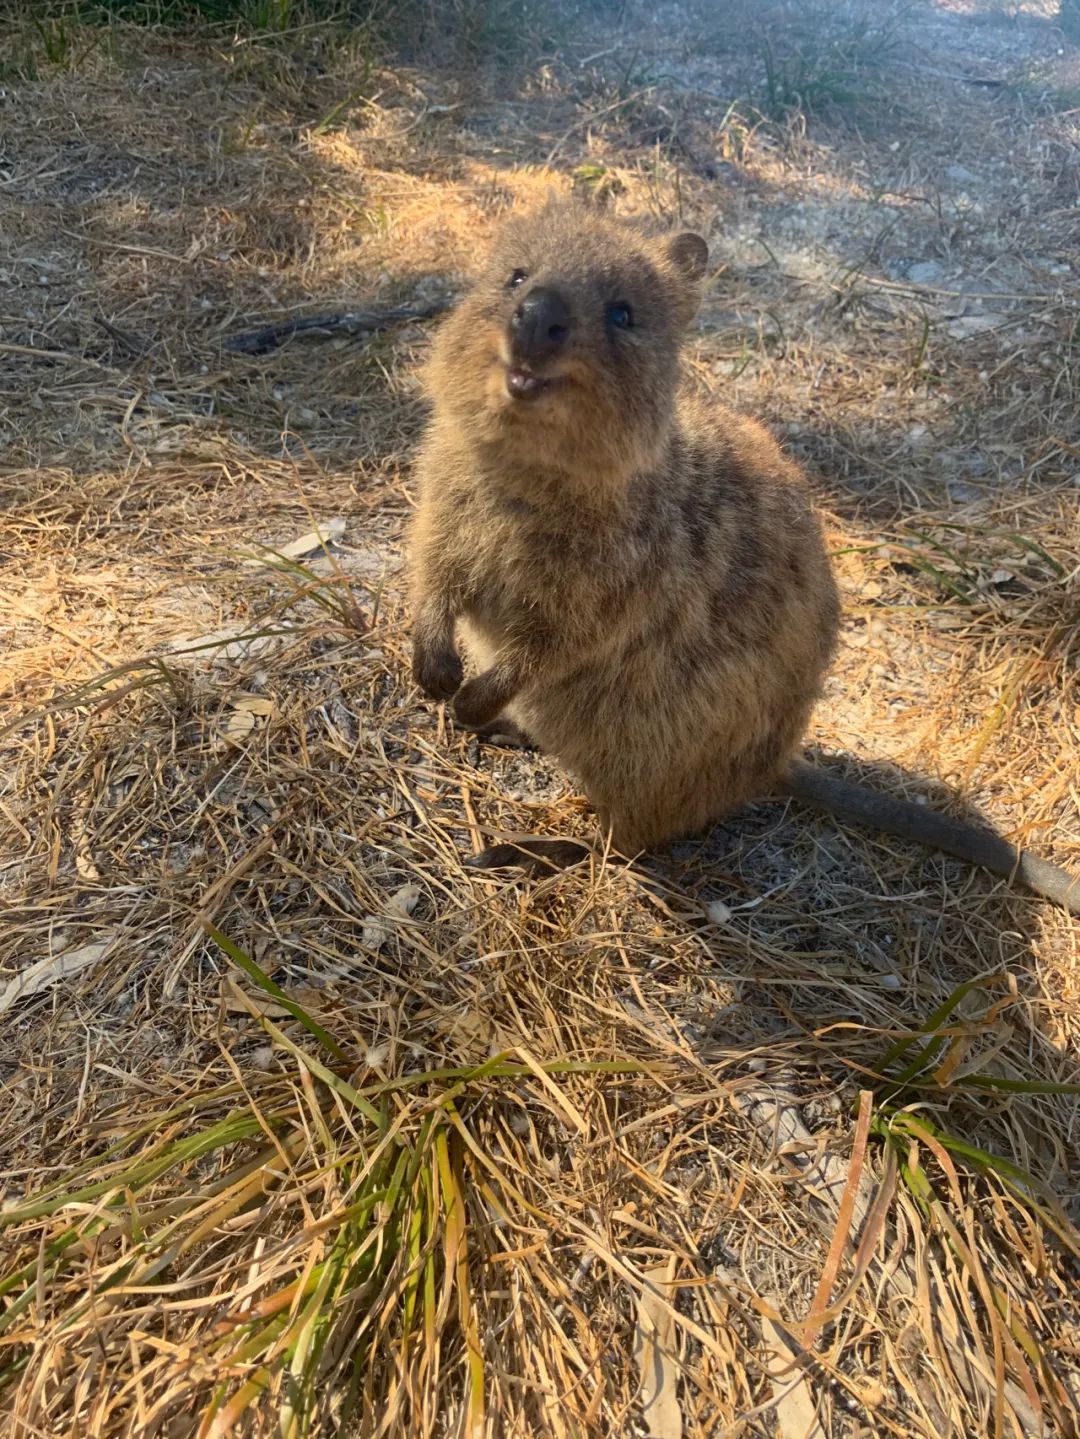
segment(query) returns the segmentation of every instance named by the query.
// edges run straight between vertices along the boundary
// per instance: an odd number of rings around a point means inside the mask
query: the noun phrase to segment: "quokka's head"
[[[691,232],[654,236],[637,227],[562,201],[512,217],[500,230],[479,278],[439,331],[429,373],[437,404],[474,443],[503,449],[507,463],[563,471],[579,482],[623,479],[656,459],[669,428],[678,380],[679,350],[686,329],[696,311],[708,256],[705,240]]]

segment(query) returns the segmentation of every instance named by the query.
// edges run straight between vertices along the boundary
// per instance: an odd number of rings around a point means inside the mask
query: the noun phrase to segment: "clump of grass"
[[[977,1143],[969,1129],[959,1134],[948,1116],[956,1101],[980,1093],[1006,1106],[1080,1096],[1080,1083],[1037,1081],[979,1068],[980,1050],[991,1059],[1004,1014],[1018,1001],[1015,982],[1007,976],[990,976],[959,984],[918,1033],[897,1039],[882,1058],[871,1130],[881,1140],[905,1190],[927,1223],[932,1241],[972,1297],[969,1338],[998,1375],[1010,1377],[995,1396],[993,1433],[1004,1433],[1006,1405],[1021,1415],[1049,1413],[1054,1424],[1069,1433],[1075,1418],[1075,1397],[1060,1380],[1055,1346],[1036,1333],[1030,1308],[1016,1303],[999,1256],[965,1215],[965,1194],[973,1181],[1005,1221],[1019,1252],[1026,1250],[1025,1235],[1043,1234],[1074,1263],[1080,1262],[1080,1231],[1051,1186],[1035,1177],[1020,1164]],[[972,1012],[968,1000],[986,995],[985,1008]],[[942,1358],[954,1364],[958,1357],[945,1342]],[[1032,1251],[1028,1262],[1038,1265],[1038,1255]]]
[[[107,23],[111,20],[168,28],[191,28],[204,24],[227,24],[255,31],[282,31],[300,26],[357,18],[372,8],[349,0],[54,0],[53,8],[62,16],[86,23]]]
[[[896,43],[901,19],[895,12],[882,20],[865,10],[843,12],[837,5],[816,3],[809,6],[787,7],[782,19],[774,14],[768,27],[758,30],[756,45],[763,78],[754,98],[760,109],[771,118],[781,119],[795,112],[810,114],[865,105],[873,98],[872,76],[883,66]]]
[[[45,60],[50,64],[62,69],[67,68],[71,58],[71,46],[70,33],[62,15],[35,20],[35,28],[39,36]]]
[[[564,11],[541,0],[53,0],[35,20],[44,59],[50,65],[67,68],[72,61],[74,36],[81,27],[106,27],[115,22],[192,32],[226,26],[240,34],[273,37],[325,26],[355,38],[359,32],[390,50],[401,46],[427,52],[446,65],[480,57],[505,63],[527,55],[535,57],[552,51],[567,31]]]
[[[433,1363],[461,1373],[467,1433],[483,1433],[486,1346],[478,1333],[473,1291],[474,1226],[514,1207],[515,1191],[475,1121],[511,1083],[551,1084],[553,1074],[634,1073],[639,1066],[604,1063],[555,1066],[545,1071],[498,1056],[481,1066],[415,1072],[397,1080],[361,1082],[364,1065],[236,945],[211,927],[210,935],[253,986],[229,988],[270,1040],[261,1073],[235,1066],[236,1081],[107,1125],[116,1137],[77,1171],[0,1209],[4,1260],[0,1278],[0,1401],[13,1389],[25,1395],[64,1384],[94,1350],[103,1356],[146,1341],[140,1317],[148,1304],[167,1311],[178,1301],[195,1324],[186,1343],[195,1364],[187,1383],[150,1348],[137,1397],[140,1425],[167,1424],[191,1415],[201,1436],[224,1436],[250,1413],[274,1414],[283,1437],[341,1431],[378,1412],[393,1432],[420,1433],[426,1369]],[[93,1410],[98,1434],[135,1409],[136,1395],[113,1394]],[[322,1050],[321,1056],[288,1035],[270,1013],[298,1022]],[[245,1232],[247,1256],[221,1251],[221,1237]]]

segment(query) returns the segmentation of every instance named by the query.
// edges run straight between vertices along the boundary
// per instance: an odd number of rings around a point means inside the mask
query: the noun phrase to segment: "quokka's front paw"
[[[484,674],[468,681],[457,692],[452,709],[455,721],[469,728],[479,728],[494,720],[505,705],[505,696],[498,692]]]
[[[444,701],[453,697],[461,688],[463,677],[463,668],[461,660],[452,645],[429,647],[418,644],[414,649],[412,673],[415,681],[427,696],[437,701]]]

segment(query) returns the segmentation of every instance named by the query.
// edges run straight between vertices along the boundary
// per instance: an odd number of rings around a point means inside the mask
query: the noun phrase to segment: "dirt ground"
[[[960,865],[768,800],[661,859],[666,898],[614,866],[533,883],[471,875],[461,861],[497,831],[591,832],[589,812],[553,762],[462,740],[411,685],[400,563],[430,321],[296,337],[257,356],[229,348],[230,337],[289,318],[451,298],[500,215],[555,188],[701,230],[713,269],[687,361],[702,387],[765,419],[814,473],[845,598],[844,644],[807,743],[875,784],[975,815],[1047,858],[1080,871],[1080,46],[1062,37],[1050,5],[700,2],[519,17],[468,57],[448,38],[387,58],[364,31],[312,24],[274,33],[0,21],[0,1100],[0,1398],[13,1436],[283,1434],[581,1436],[1064,1436],[1080,1434],[1080,929],[1075,920]]]

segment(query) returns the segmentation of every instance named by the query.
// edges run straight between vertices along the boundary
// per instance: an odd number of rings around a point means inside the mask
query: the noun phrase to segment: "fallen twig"
[[[939,68],[901,60],[892,60],[895,66],[935,78],[946,79],[961,83],[991,88],[1001,88],[1009,83],[1005,78],[989,76],[979,76],[943,70]]]
[[[326,336],[335,333],[358,334],[375,331],[408,321],[430,319],[446,311],[453,300],[447,296],[422,304],[401,306],[380,310],[343,312],[297,319],[231,336],[223,342],[223,348],[235,353],[259,354],[268,352],[296,334],[303,333]]]

